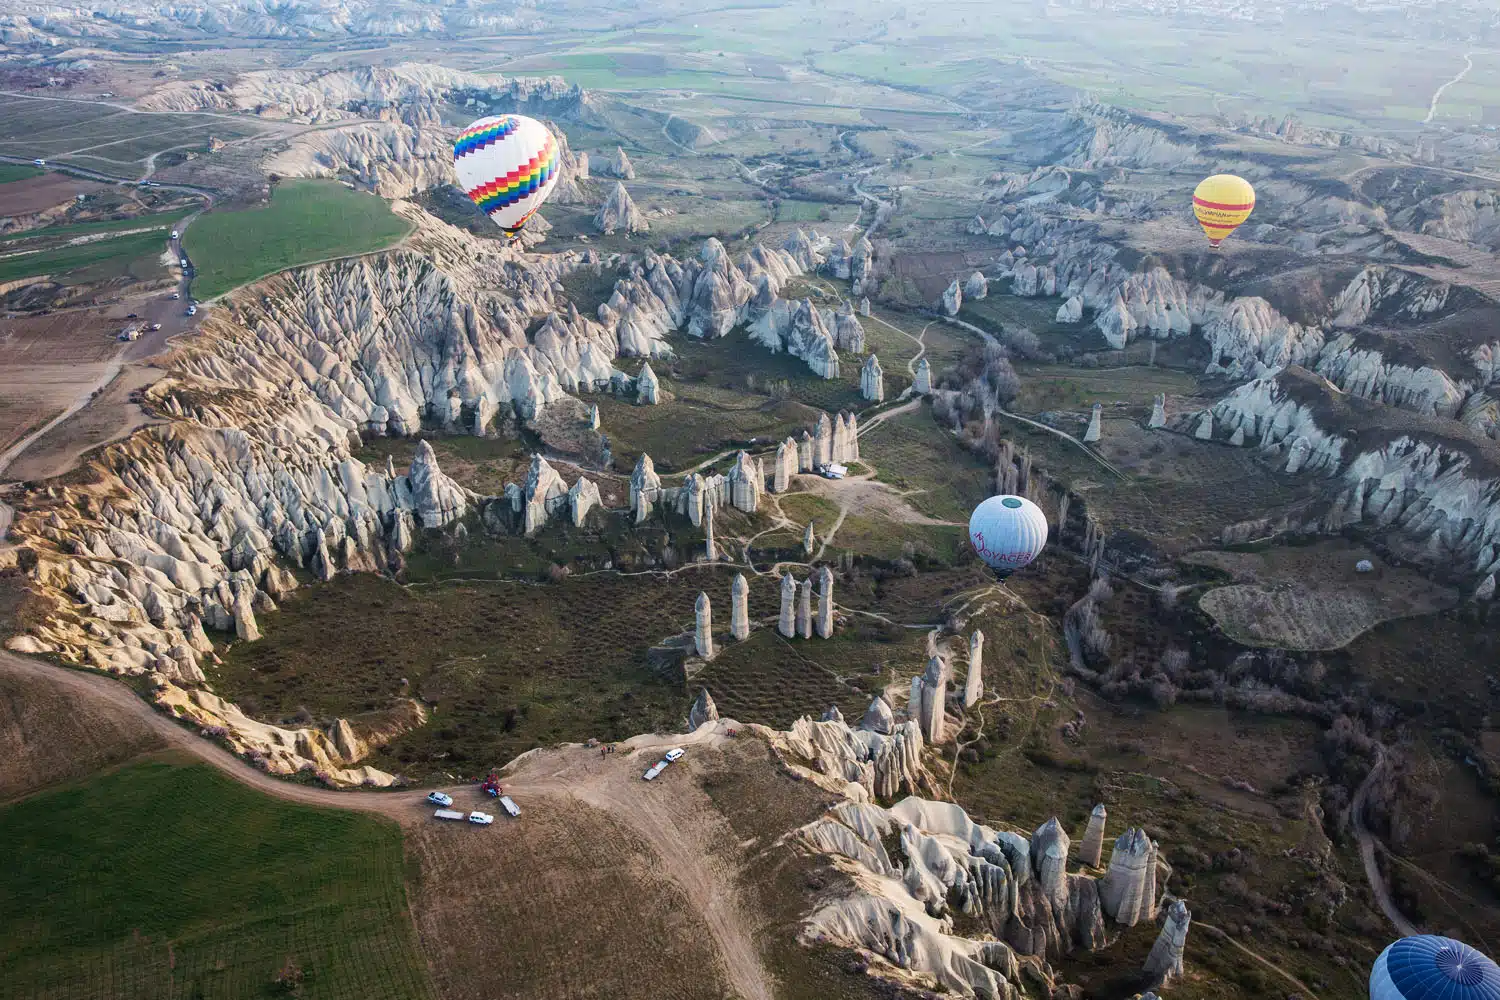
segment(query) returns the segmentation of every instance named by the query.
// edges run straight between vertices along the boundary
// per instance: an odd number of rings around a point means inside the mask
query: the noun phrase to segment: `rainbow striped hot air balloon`
[[[501,115],[477,120],[461,132],[454,143],[454,165],[460,184],[474,203],[513,239],[555,188],[560,168],[558,143],[550,131],[534,119],[518,115]]]
[[[1197,187],[1193,196],[1194,214],[1209,239],[1210,246],[1215,248],[1249,217],[1255,205],[1255,194],[1252,185],[1243,178],[1228,174],[1217,174],[1204,179]]]

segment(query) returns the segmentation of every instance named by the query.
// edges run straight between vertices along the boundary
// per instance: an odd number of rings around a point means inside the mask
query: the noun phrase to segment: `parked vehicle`
[[[670,763],[675,762],[683,757],[686,752],[681,748],[672,748],[665,753],[665,760]]]
[[[168,295],[169,300],[180,300],[180,292],[174,291]]]
[[[183,256],[180,260],[181,267],[186,268],[190,266],[189,259]]]
[[[501,796],[499,800],[501,806],[507,814],[513,818],[519,817],[520,813],[519,809],[512,799],[508,796]]]
[[[156,322],[158,323],[152,323],[149,328],[153,332],[160,331],[162,327],[162,323]]]
[[[465,814],[461,811],[446,809],[439,809],[434,812],[434,817],[441,820],[456,821],[461,821],[465,819]]]
[[[138,313],[131,313],[127,314],[126,318],[133,319],[138,318]]]
[[[668,766],[668,762],[663,759],[646,771],[643,777],[647,781],[652,781],[664,771]]]
[[[469,813],[468,822],[479,825],[491,825],[494,821],[495,817],[491,814],[476,810]]]
[[[428,802],[442,807],[449,807],[453,805],[453,800],[451,796],[439,791],[432,791],[426,798]]]
[[[117,340],[124,342],[133,342],[139,338],[139,331],[134,328],[127,328],[118,335]]]
[[[37,158],[33,160],[33,164],[38,167],[45,166],[46,162],[43,158]]]
[[[175,240],[179,239],[179,231],[173,229],[170,234],[170,239]]]
[[[197,307],[195,305],[189,305],[186,311],[186,316],[195,316]]]

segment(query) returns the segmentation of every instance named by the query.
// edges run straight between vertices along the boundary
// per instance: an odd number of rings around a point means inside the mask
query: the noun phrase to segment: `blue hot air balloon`
[[[1377,959],[1371,971],[1369,993],[1371,1000],[1500,1000],[1500,967],[1482,953],[1459,941],[1435,935],[1417,935],[1398,940],[1386,948]]]
[[[981,503],[972,514],[969,526],[970,541],[976,553],[1002,579],[1031,563],[1043,551],[1048,535],[1048,526],[1045,514],[1034,502],[1020,496],[993,496]]]

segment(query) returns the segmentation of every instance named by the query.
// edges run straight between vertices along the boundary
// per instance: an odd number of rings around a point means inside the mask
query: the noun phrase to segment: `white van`
[[[672,748],[666,752],[665,759],[668,763],[675,762],[683,757],[685,752],[682,748]]]
[[[476,810],[469,813],[468,817],[468,821],[473,824],[480,825],[489,825],[493,824],[495,817],[491,814]]]

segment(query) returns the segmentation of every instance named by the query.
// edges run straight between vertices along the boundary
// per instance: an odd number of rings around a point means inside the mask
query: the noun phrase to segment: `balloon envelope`
[[[503,115],[479,119],[462,131],[454,143],[454,164],[460,185],[475,204],[503,229],[512,234],[518,231],[547,198],[558,181],[560,166],[558,144],[549,129],[533,119],[518,115]]]
[[[980,558],[1002,576],[1028,565],[1041,553],[1047,540],[1048,526],[1045,514],[1035,503],[1023,497],[1013,496],[995,496],[984,501],[972,513],[969,528],[970,541]]]
[[[1210,245],[1216,247],[1250,216],[1255,204],[1255,194],[1252,185],[1242,177],[1226,174],[1217,174],[1204,179],[1195,190],[1193,198],[1194,214],[1209,239]]]
[[[1382,952],[1372,968],[1369,988],[1370,1000],[1500,1000],[1500,968],[1483,954],[1459,941],[1435,935],[1416,935],[1396,941]]]

